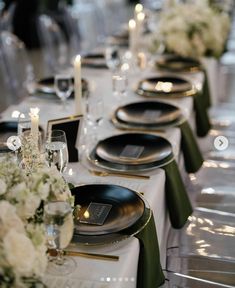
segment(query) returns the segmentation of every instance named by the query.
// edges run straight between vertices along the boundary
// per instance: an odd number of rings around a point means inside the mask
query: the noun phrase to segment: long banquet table
[[[137,286],[137,274],[139,250],[139,241],[136,237],[132,237],[118,243],[91,247],[78,245],[80,243],[71,243],[71,249],[82,251],[94,252],[119,256],[119,261],[115,262],[75,257],[77,263],[77,267],[75,271],[67,277],[56,277],[49,275],[45,275],[45,280],[49,287],[64,287],[97,288],[113,287],[134,288]],[[110,183],[128,187],[142,193],[148,202],[153,212],[156,226],[160,250],[162,267],[165,268],[166,252],[166,242],[168,230],[170,225],[165,198],[165,174],[164,170],[159,168],[144,173],[151,176],[149,180],[136,180],[117,177],[100,177],[92,175],[86,168],[94,166],[86,160],[84,145],[84,134],[79,141],[80,155],[80,163],[70,163],[67,169],[66,176],[67,180],[75,185],[87,183]],[[105,113],[103,122],[97,130],[97,139],[99,140],[108,136],[125,132],[114,128],[110,121],[111,113],[119,103],[115,102],[112,92],[111,72],[105,69],[100,70],[88,68],[82,68],[82,77],[88,80],[91,90],[91,97],[95,99],[98,96],[103,98]],[[37,95],[27,97],[23,102],[18,105],[11,105],[7,110],[2,113],[2,120],[12,120],[13,111],[27,112],[30,107],[40,107],[40,124],[46,130],[48,120],[68,116],[74,113],[74,100],[68,100],[68,105],[66,110],[62,109],[60,101],[53,97],[36,94]],[[129,89],[126,97],[122,99],[122,103],[146,100],[133,92],[133,88],[138,81],[148,76],[159,74],[155,69],[151,67],[144,71],[138,71],[132,74],[129,78]],[[155,132],[168,139],[173,146],[175,158],[180,164],[180,170],[184,173],[184,167],[181,160],[180,145],[180,141],[181,137],[179,128],[171,128],[164,132]],[[193,112],[193,99],[189,97],[187,98],[165,101],[171,103],[180,107],[183,113],[194,127]],[[196,85],[199,90],[202,87],[203,73],[193,73],[195,74],[183,75]]]

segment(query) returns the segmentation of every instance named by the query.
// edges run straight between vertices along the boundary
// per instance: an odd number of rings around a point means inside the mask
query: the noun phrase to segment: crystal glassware
[[[54,201],[44,204],[44,223],[46,231],[48,249],[52,250],[56,250],[56,256],[51,258],[49,262],[48,269],[48,273],[56,275],[65,275],[73,272],[76,267],[76,262],[71,258],[65,257],[63,251],[69,244],[72,238],[74,225],[73,220],[72,211],[71,207],[69,203],[64,201]]]
[[[67,74],[58,74],[55,76],[54,85],[56,94],[61,100],[64,106],[66,106],[65,105],[67,98],[69,98],[73,90],[73,84],[71,75]]]
[[[66,170],[68,162],[68,152],[66,135],[64,131],[62,130],[51,130],[47,136],[46,142],[45,145],[45,159],[49,166],[55,165],[60,173],[62,173]]]

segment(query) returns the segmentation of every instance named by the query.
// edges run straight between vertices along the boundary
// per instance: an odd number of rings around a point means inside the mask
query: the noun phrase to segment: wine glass
[[[70,97],[71,94],[73,90],[73,84],[71,75],[65,74],[57,74],[55,77],[54,84],[56,95],[60,98],[62,102],[64,107],[65,107],[66,101],[68,97]]]
[[[109,45],[111,46],[106,47],[105,52],[105,58],[107,67],[113,72],[119,68],[121,64],[121,59],[119,51],[117,46]]]
[[[53,164],[54,164],[57,168],[60,173],[62,173],[66,170],[68,162],[68,152],[66,136],[65,132],[62,130],[51,130],[48,135],[46,140],[45,147],[45,157],[47,162],[50,168]]]
[[[48,272],[55,275],[65,275],[73,272],[76,266],[76,262],[71,258],[65,257],[64,254],[63,249],[67,247],[72,239],[74,226],[71,206],[68,202],[62,201],[52,201],[54,202],[49,202],[44,205],[44,224],[46,229],[47,243],[48,248],[52,251],[55,249],[56,253],[56,257],[52,257],[49,263],[48,268]]]

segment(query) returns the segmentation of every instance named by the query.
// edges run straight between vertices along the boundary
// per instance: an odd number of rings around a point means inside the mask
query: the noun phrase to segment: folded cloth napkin
[[[211,99],[209,86],[207,73],[205,69],[201,69],[204,74],[204,81],[202,89],[202,91],[197,93],[198,94],[194,96],[194,108],[196,116],[196,128],[197,136],[202,137],[206,136],[211,127],[210,121],[208,115],[207,109],[211,106]]]
[[[194,97],[194,104],[196,127],[197,136],[202,137],[206,136],[209,131],[211,127],[210,121],[208,115],[207,108],[205,104],[204,93],[203,91],[199,92]]]
[[[205,69],[202,70],[204,74],[204,81],[202,90],[203,92],[203,98],[205,107],[208,108],[211,106],[211,101],[210,90],[209,86],[208,77],[207,73]]]
[[[166,177],[165,189],[166,193],[166,201],[169,214],[172,227],[176,229],[182,228],[193,211],[191,203],[181,177],[177,164],[174,160],[162,167],[165,171]]]
[[[198,171],[202,165],[204,160],[200,150],[197,142],[189,124],[188,124],[187,120],[186,120],[181,123],[177,126],[180,128],[181,132],[181,149],[183,153],[184,158],[185,168],[188,173],[194,173]]]
[[[140,251],[139,256],[138,269],[137,288],[148,288],[159,287],[164,283],[165,279],[162,269],[160,261],[160,257],[158,240],[157,235],[153,213],[146,207],[144,214],[138,222],[130,228],[123,231],[123,233],[131,234],[138,230],[138,226],[141,227],[144,225],[144,228],[140,230],[141,231],[134,236],[139,239],[140,245]]]

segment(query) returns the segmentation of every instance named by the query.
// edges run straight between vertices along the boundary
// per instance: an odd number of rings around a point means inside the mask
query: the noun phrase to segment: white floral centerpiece
[[[45,231],[40,212],[43,201],[54,200],[60,200],[72,202],[71,194],[68,186],[56,168],[41,167],[30,174],[26,174],[24,170],[20,169],[16,163],[8,159],[4,159],[4,161],[0,161],[0,288],[42,287],[40,285],[40,278],[44,273],[47,264]]]
[[[229,16],[225,13],[221,13],[211,8],[207,1],[195,1],[192,3],[177,3],[162,12],[159,23],[156,27],[156,33],[153,40],[153,48],[159,46],[159,39],[161,40],[167,52],[176,54],[183,57],[189,57],[198,58],[204,56],[209,56],[218,57],[223,53],[229,30],[230,24]]]

